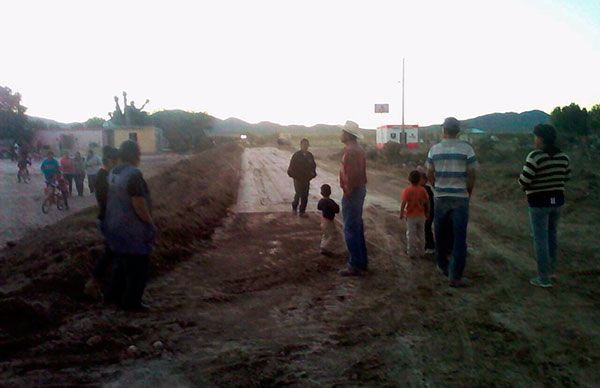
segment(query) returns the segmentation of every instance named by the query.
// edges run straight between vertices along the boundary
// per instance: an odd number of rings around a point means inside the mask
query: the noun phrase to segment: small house
[[[104,130],[104,139],[103,143],[118,148],[123,141],[127,140],[132,140],[138,142],[142,154],[152,154],[160,152],[165,146],[165,140],[162,129],[152,126],[131,126],[127,127],[118,127],[108,128]]]
[[[377,128],[376,131],[376,145],[378,149],[382,149],[387,142],[394,142],[405,145],[408,148],[414,148],[418,147],[419,139],[419,125],[385,125]]]

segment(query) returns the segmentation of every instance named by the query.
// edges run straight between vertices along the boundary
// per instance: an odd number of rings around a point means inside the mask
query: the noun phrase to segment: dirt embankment
[[[28,370],[41,367],[32,364],[66,362],[60,355],[85,358],[76,347],[81,346],[81,338],[76,338],[64,328],[65,322],[79,311],[92,308],[92,301],[86,300],[82,292],[94,262],[103,252],[103,240],[96,228],[96,209],[92,208],[73,215],[54,225],[45,227],[19,241],[16,248],[0,251],[0,367],[0,371],[6,367]],[[229,207],[235,202],[239,180],[241,149],[237,144],[227,144],[183,160],[148,181],[154,205],[153,212],[159,232],[156,248],[151,260],[151,274],[173,265],[205,243],[226,215]],[[48,354],[44,361],[32,359],[14,364],[11,360],[28,358],[35,353]],[[115,355],[110,342],[101,347],[109,359]],[[97,334],[107,331],[115,331],[114,326],[92,329]],[[111,335],[112,341],[119,341],[124,335]],[[84,330],[74,336],[86,336]]]

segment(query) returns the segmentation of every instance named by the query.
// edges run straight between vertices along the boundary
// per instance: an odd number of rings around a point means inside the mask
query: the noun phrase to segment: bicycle
[[[18,181],[19,183],[22,181],[27,184],[28,183],[30,182],[31,178],[27,167],[20,167],[17,174]]]
[[[42,204],[42,212],[47,215],[52,205],[56,205],[57,209],[60,211],[64,210],[66,206],[67,207],[65,198],[64,198],[63,194],[55,183],[49,185],[45,190],[46,194],[46,198],[44,200]]]

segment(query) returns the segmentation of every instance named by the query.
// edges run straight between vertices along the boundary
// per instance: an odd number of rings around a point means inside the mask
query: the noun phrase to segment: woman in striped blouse
[[[538,276],[530,280],[531,285],[547,288],[552,287],[552,281],[555,276],[557,249],[557,229],[561,208],[564,204],[564,187],[570,176],[569,157],[555,145],[557,135],[553,126],[546,124],[539,124],[534,129],[536,150],[532,151],[527,157],[523,170],[519,178],[519,183],[526,193],[529,206],[529,214],[534,240],[534,245],[538,268]]]

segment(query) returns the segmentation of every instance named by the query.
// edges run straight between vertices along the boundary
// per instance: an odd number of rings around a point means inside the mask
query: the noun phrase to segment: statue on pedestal
[[[123,95],[124,104],[122,111],[119,103],[119,99],[116,95],[114,98],[115,104],[115,110],[111,113],[109,113],[111,124],[115,126],[141,126],[146,124],[147,113],[143,111],[144,108],[149,102],[148,98],[140,108],[136,107],[133,100],[128,106],[127,101],[127,94],[124,90]]]

